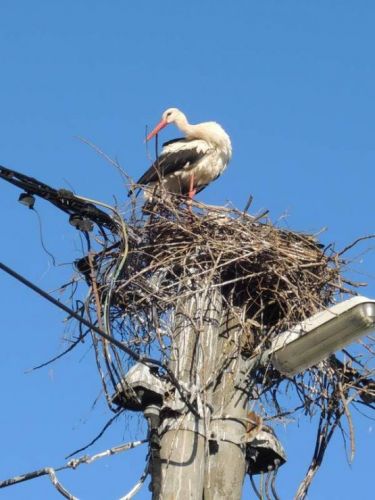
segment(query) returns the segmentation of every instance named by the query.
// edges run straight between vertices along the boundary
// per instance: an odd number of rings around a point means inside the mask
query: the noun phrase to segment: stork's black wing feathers
[[[169,175],[181,169],[188,164],[193,164],[205,156],[206,152],[195,147],[183,149],[175,149],[167,147],[177,143],[190,143],[192,142],[185,139],[176,139],[167,142],[163,145],[164,149],[159,157],[143,175],[137,182],[137,184],[145,185],[151,182],[156,182],[161,178]]]
[[[183,137],[179,137],[181,138],[177,138],[164,142],[162,145],[163,148],[170,145],[175,143],[178,142],[186,143],[187,142],[185,138]]]

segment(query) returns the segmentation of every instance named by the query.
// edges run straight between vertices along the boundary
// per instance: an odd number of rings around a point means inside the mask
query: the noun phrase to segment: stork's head
[[[146,139],[147,141],[154,137],[157,133],[168,125],[174,122],[177,126],[182,123],[187,123],[186,116],[179,109],[175,108],[169,108],[162,114],[162,118],[161,120],[147,137]]]
[[[176,108],[168,108],[163,114],[161,119],[167,122],[167,124],[172,123],[179,121],[182,117],[182,119],[186,119],[185,115],[178,109]]]

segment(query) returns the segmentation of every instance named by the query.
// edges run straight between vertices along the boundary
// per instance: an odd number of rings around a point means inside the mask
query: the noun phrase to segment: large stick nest
[[[177,296],[188,296],[204,285],[221,290],[228,307],[241,308],[243,321],[250,321],[259,342],[265,334],[270,338],[323,308],[333,303],[338,292],[350,292],[340,273],[342,262],[334,252],[328,252],[313,236],[283,229],[232,208],[210,207],[195,203],[193,212],[186,208],[179,208],[169,200],[165,200],[154,207],[151,212],[138,220],[132,217],[131,234],[126,261],[117,280],[113,294],[112,309],[113,319],[125,318],[133,324],[133,331],[127,323],[127,338],[134,337],[146,346],[160,327],[160,319],[174,308]],[[111,251],[108,270],[114,261]],[[100,280],[104,286],[105,278]]]

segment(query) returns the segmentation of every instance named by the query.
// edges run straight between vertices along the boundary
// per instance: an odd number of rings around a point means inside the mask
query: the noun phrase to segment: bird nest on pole
[[[244,332],[250,333],[241,352],[243,356],[250,356],[266,346],[281,332],[334,303],[339,294],[354,294],[352,284],[340,274],[344,262],[337,253],[323,247],[313,236],[279,228],[270,222],[260,222],[265,216],[255,217],[234,208],[209,206],[193,201],[194,211],[169,199],[159,199],[150,211],[139,213],[134,208],[128,216],[121,242],[109,245],[107,239],[103,250],[94,256],[91,270],[88,256],[76,262],[79,269],[91,283],[93,269],[99,293],[100,303],[109,306],[106,316],[110,321],[112,332],[142,354],[159,349],[162,361],[169,362],[168,339],[171,335],[171,318],[177,298],[186,300],[203,285],[207,291],[220,290],[224,298],[225,308],[232,309],[242,323]],[[88,303],[97,307],[93,291]]]
[[[251,361],[259,357],[279,334],[347,295],[354,295],[356,286],[341,274],[344,267],[343,252],[335,252],[331,246],[323,247],[314,236],[280,228],[265,219],[265,214],[257,217],[231,207],[213,207],[194,201],[187,203],[176,196],[161,196],[141,212],[133,197],[125,218],[116,213],[117,233],[97,240],[103,248],[95,253],[91,252],[77,262],[77,268],[91,286],[85,309],[96,315],[99,327],[131,349],[134,355],[128,357],[109,342],[94,338],[98,366],[110,407],[114,410],[113,389],[131,391],[124,381],[124,375],[136,360],[153,366],[155,375],[177,386],[183,401],[194,401],[186,386],[182,387],[170,371],[176,323],[176,306],[201,293],[210,296],[220,294],[223,314],[231,314],[241,326],[240,340],[235,347],[235,356]],[[371,339],[363,342],[365,349],[340,356],[331,356],[320,364],[294,377],[286,377],[271,367],[254,362],[245,377],[247,397],[263,420],[277,422],[298,412],[319,417],[316,446],[313,459],[298,493],[302,499],[323,459],[324,452],[335,429],[341,426],[341,416],[348,418],[350,439],[353,445],[353,429],[350,418],[349,403],[371,406],[374,400],[374,385],[369,378],[372,374],[368,364],[373,354]],[[220,377],[220,370],[224,371],[229,357],[234,357],[232,352],[222,352],[215,377]],[[292,393],[297,396],[288,400],[285,396]],[[193,327],[196,318],[190,317]]]

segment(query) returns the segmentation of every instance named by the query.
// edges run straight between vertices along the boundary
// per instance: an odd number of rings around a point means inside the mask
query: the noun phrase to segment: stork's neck
[[[215,122],[207,122],[196,124],[190,124],[187,119],[186,116],[182,114],[175,120],[175,124],[185,135],[187,139],[201,139],[217,147],[226,149],[231,153],[231,145],[229,137],[221,126]]]
[[[176,118],[174,122],[177,127],[178,127],[188,138],[194,129],[194,125],[191,125],[188,121],[185,115],[181,112],[179,116]]]

